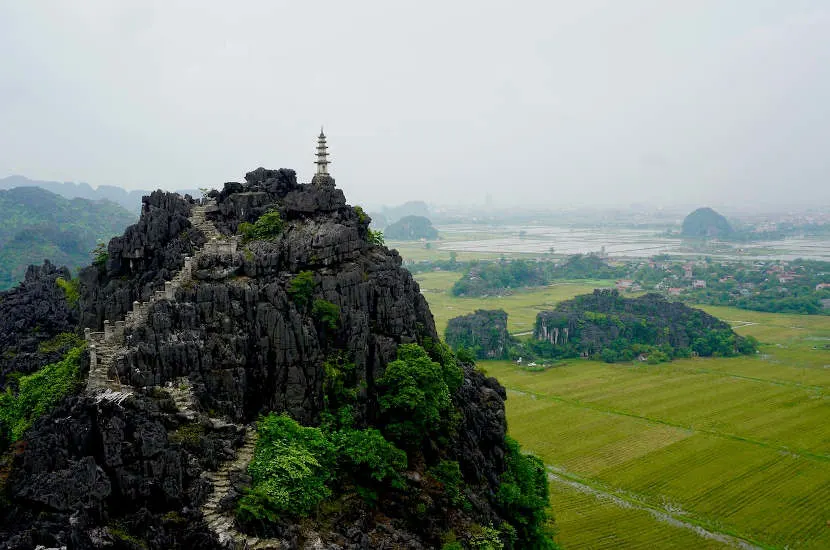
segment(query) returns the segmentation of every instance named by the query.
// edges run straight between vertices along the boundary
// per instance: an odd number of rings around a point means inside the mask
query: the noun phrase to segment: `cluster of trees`
[[[422,216],[408,215],[385,227],[384,235],[391,240],[421,240],[419,239],[433,240],[438,238],[438,231],[433,227],[431,221],[427,218]]]
[[[454,430],[460,417],[453,398],[463,381],[463,372],[454,355],[444,344],[427,341],[424,347],[414,344],[399,345],[397,360],[388,364],[384,373],[377,381],[380,419],[375,426],[359,426],[355,411],[359,383],[353,365],[340,353],[332,355],[325,364],[325,407],[319,427],[304,427],[285,415],[270,414],[260,420],[254,456],[248,469],[253,481],[252,486],[238,503],[237,518],[248,525],[298,518],[319,511],[322,503],[351,492],[373,507],[384,497],[395,494],[408,496],[395,501],[417,507],[419,491],[435,489],[429,500],[451,508],[471,510],[464,489],[465,479],[458,462],[446,456],[436,456],[434,442],[448,437]],[[517,442],[506,438],[506,467],[495,502],[506,522],[497,527],[481,526],[463,535],[468,548],[484,531],[494,548],[554,548],[547,531],[548,490],[544,465],[538,458],[522,454]],[[409,467],[421,469],[430,481],[425,486],[411,481],[402,475]],[[447,548],[462,548],[461,541],[453,540]],[[417,518],[419,511],[413,508],[412,516]]]
[[[473,263],[456,283],[451,287],[451,293],[456,296],[483,296],[503,293],[508,290],[532,286],[544,285],[548,281],[543,265],[535,262],[521,260],[503,261],[496,262],[481,262]]]
[[[830,309],[823,307],[822,300],[830,298],[830,289],[815,290],[820,283],[830,282],[830,262],[806,260],[796,260],[787,266],[786,271],[793,274],[794,278],[781,283],[782,272],[771,270],[776,267],[777,263],[770,263],[759,266],[740,264],[724,264],[709,262],[695,267],[695,278],[707,281],[706,289],[692,289],[683,297],[687,300],[705,304],[730,306],[759,311],[782,313],[815,314],[830,314]]]
[[[578,255],[571,256],[560,262],[523,260],[519,259],[490,262],[482,261],[469,263],[462,277],[451,287],[451,293],[456,296],[484,296],[504,293],[520,288],[546,285],[555,280],[570,279],[612,279],[624,275],[626,269],[609,266],[602,258],[595,255]]]
[[[659,294],[649,294],[636,298],[624,298],[615,290],[595,290],[593,294],[583,295],[561,303],[553,310],[538,313],[534,333],[534,341],[528,345],[536,355],[549,358],[589,357],[609,362],[629,361],[639,357],[647,358],[652,363],[667,361],[677,357],[704,356],[729,356],[754,353],[757,349],[755,338],[738,336],[726,323],[702,311],[677,302],[669,302]]]

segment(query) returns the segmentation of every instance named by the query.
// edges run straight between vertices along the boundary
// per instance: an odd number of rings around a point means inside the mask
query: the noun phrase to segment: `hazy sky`
[[[424,198],[427,202],[482,204],[488,192],[496,204],[556,205],[702,202],[718,206],[756,198],[767,203],[799,202],[830,205],[830,3],[826,0],[551,0],[534,2],[450,1],[327,1],[149,2],[0,0],[0,177],[17,173],[38,179],[70,180],[135,188],[220,186],[259,166],[295,168],[303,182],[311,178],[316,134],[324,123],[333,157],[332,172],[352,203],[377,204]]]

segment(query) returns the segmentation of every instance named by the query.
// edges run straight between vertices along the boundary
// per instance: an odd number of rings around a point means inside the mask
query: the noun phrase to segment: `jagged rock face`
[[[507,329],[507,313],[502,310],[476,310],[474,313],[450,319],[445,332],[445,338],[448,345],[455,350],[462,347],[472,350],[478,359],[488,359],[505,358],[513,341]]]
[[[324,360],[335,350],[346,353],[355,366],[358,388],[356,425],[368,426],[379,416],[375,385],[400,344],[438,339],[428,305],[396,252],[367,244],[368,223],[346,204],[342,192],[331,186],[297,184],[293,170],[259,170],[249,173],[244,184],[230,183],[213,195],[217,203],[206,215],[221,233],[233,234],[241,222],[252,222],[269,209],[278,209],[286,225],[277,240],[252,242],[235,253],[201,253],[192,265],[192,280],[178,289],[174,300],[154,300],[146,324],[125,331],[126,351],[114,363],[119,380],[134,387],[140,395],[118,404],[90,397],[76,398],[36,423],[15,458],[7,489],[15,514],[0,522],[0,549],[66,544],[74,548],[131,547],[113,539],[113,526],[124,525],[142,536],[149,548],[220,548],[219,540],[199,511],[212,489],[201,473],[233,457],[243,438],[238,427],[269,411],[286,412],[302,423],[315,425],[323,408]],[[206,238],[188,220],[193,203],[175,195],[156,193],[145,199],[142,220],[108,246],[110,256],[105,268],[89,268],[82,273],[81,326],[100,327],[103,319],[118,319],[135,299],[144,299],[162,286]],[[500,523],[491,501],[504,468],[504,388],[465,364],[463,384],[453,398],[460,414],[460,424],[444,452],[458,461],[468,486],[477,524]],[[372,511],[344,518],[320,533],[328,548],[432,548],[447,528],[446,513],[412,521],[398,503],[384,501],[385,522],[377,522]],[[163,388],[184,381],[192,388],[201,422],[177,410]],[[313,272],[314,293],[304,305],[291,295],[291,280],[302,271]],[[313,314],[313,300],[325,300],[340,308],[336,329]],[[278,527],[285,548],[298,548],[300,527],[289,524]],[[183,443],[179,434],[198,426],[199,434]],[[427,484],[422,473],[412,472],[413,483]],[[216,421],[220,417],[238,425]]]
[[[47,364],[59,360],[65,350],[57,349],[45,353],[38,350],[40,344],[60,333],[74,330],[77,321],[75,313],[69,307],[64,292],[56,283],[56,279],[60,277],[66,280],[71,278],[69,270],[65,267],[57,268],[47,260],[42,266],[29,266],[23,282],[12,290],[0,292],[0,367],[0,390],[5,386],[5,376],[11,372],[30,373]]]
[[[329,348],[345,349],[353,357],[358,377],[369,396],[386,363],[394,359],[398,344],[422,340],[425,336],[436,338],[433,319],[417,284],[402,266],[399,255],[371,248],[365,240],[366,226],[346,203],[340,190],[297,184],[292,171],[258,171],[247,175],[247,185],[229,184],[219,196],[213,224],[229,229],[243,220],[254,219],[267,209],[277,207],[288,222],[278,241],[253,243],[237,255],[203,256],[194,268],[195,285],[180,289],[175,302],[163,302],[150,311],[150,324],[126,336],[132,347],[117,367],[120,380],[134,386],[160,385],[180,376],[190,377],[204,406],[240,421],[248,421],[269,410],[285,410],[301,422],[313,422],[322,409],[322,364]],[[286,291],[293,276],[304,269],[314,272],[316,290],[309,303],[299,307]],[[318,298],[337,305],[341,311],[338,330],[325,329],[310,316],[311,302]],[[372,399],[364,399],[363,417],[374,417]]]
[[[199,515],[192,502],[202,498],[209,488],[199,481],[200,465],[193,455],[168,442],[169,421],[153,400],[141,398],[120,404],[83,397],[67,401],[49,417],[44,418],[33,427],[27,437],[24,450],[18,453],[14,469],[6,484],[15,501],[0,526],[0,548],[33,548],[40,544],[47,546],[60,544],[75,548],[125,547],[122,540],[102,527],[117,525],[148,533],[148,540],[155,548],[192,547],[216,548],[211,536],[199,523]],[[175,521],[163,521],[163,513],[176,511]],[[6,534],[2,529],[9,526],[19,527]],[[126,524],[116,519],[127,517]]]
[[[182,197],[177,194],[157,191],[143,198],[142,213],[138,223],[128,227],[124,234],[111,240],[107,248],[108,258],[104,267],[91,266],[82,270],[79,275],[81,282],[81,326],[100,330],[104,319],[120,319],[131,308],[133,301],[147,301],[154,288],[171,279],[174,273],[182,267],[185,256],[191,254],[205,242],[205,235],[191,226],[189,217],[193,202],[189,197]]]

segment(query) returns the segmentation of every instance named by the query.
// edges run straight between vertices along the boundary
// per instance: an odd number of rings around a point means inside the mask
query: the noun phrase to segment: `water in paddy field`
[[[504,226],[496,228],[484,228],[480,226],[453,226],[438,226],[439,231],[448,239],[453,239],[454,234],[474,235],[479,233],[482,238],[470,238],[462,240],[451,240],[436,247],[441,250],[464,252],[513,253],[542,254],[549,253],[552,246],[556,255],[582,254],[601,251],[603,245],[609,257],[648,257],[663,253],[677,256],[696,256],[705,255],[717,258],[739,258],[751,260],[792,260],[799,258],[830,261],[830,239],[813,237],[795,238],[749,243],[720,243],[717,250],[693,250],[680,239],[661,236],[653,229],[607,228],[576,228],[545,226]],[[524,231],[524,237],[518,237],[519,231]]]

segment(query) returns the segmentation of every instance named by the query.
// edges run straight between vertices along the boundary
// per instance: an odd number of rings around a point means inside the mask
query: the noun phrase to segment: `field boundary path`
[[[623,495],[603,490],[592,486],[581,481],[560,469],[547,464],[549,481],[566,485],[580,492],[588,494],[596,498],[607,500],[620,507],[645,511],[660,522],[691,531],[703,538],[716,541],[743,550],[764,550],[764,548],[742,538],[708,529],[680,518],[665,509],[659,509],[628,498]]]

